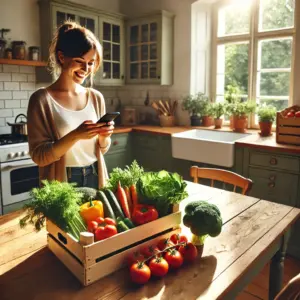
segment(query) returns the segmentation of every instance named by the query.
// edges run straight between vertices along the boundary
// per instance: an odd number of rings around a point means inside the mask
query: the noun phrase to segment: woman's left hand
[[[107,123],[101,123],[104,125],[100,127],[99,128],[98,134],[102,137],[110,137],[113,132],[114,128],[114,122],[112,121]]]

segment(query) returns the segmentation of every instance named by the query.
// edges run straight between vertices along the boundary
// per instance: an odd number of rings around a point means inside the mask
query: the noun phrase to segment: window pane
[[[148,78],[148,63],[142,63],[141,66],[141,78],[145,79]]]
[[[222,36],[234,34],[242,34],[249,33],[250,21],[251,1],[239,1],[242,3],[237,4],[237,3],[224,7],[220,8],[218,15],[218,36]]]
[[[138,46],[131,46],[130,49],[130,61],[138,61]]]
[[[148,60],[148,45],[142,45],[141,48],[141,60]]]
[[[148,40],[148,24],[143,24],[141,27],[141,32],[142,32],[141,34],[142,38],[142,42],[148,42],[149,38]]]
[[[217,95],[224,95],[227,90],[229,86],[237,87],[240,91],[241,94],[246,95],[248,94],[248,63],[249,43],[239,43],[237,44],[226,44],[218,46],[217,67]]]
[[[157,23],[151,23],[150,26],[150,41],[155,42],[157,41]]]
[[[289,95],[290,73],[291,72],[270,72],[266,73],[261,73],[259,77],[257,78],[261,80],[259,85],[260,89],[260,93],[258,93],[258,96],[287,96]]]
[[[150,78],[157,78],[157,66],[156,62],[150,62]]]
[[[94,19],[87,18],[86,21],[86,28],[93,32],[94,34],[95,32],[95,23]]]
[[[113,78],[115,79],[119,79],[121,77],[120,74],[120,64],[118,63],[113,63]]]
[[[264,40],[259,42],[259,56],[261,69],[280,68],[291,68],[292,46],[292,38],[286,38],[288,39],[268,40]]]
[[[130,64],[130,78],[133,79],[137,79],[139,76],[139,64],[137,63],[134,63]]]
[[[103,78],[110,79],[111,77],[111,63],[107,62],[104,62],[103,65]]]
[[[111,44],[106,42],[103,42],[103,59],[106,60],[111,60]]]
[[[157,59],[157,45],[156,43],[154,44],[150,44],[150,59]]]
[[[294,27],[294,4],[295,0],[260,0],[260,11],[259,30],[261,31],[268,30],[272,30],[285,28]]]
[[[259,99],[259,103],[263,104],[266,103],[266,105],[271,105],[275,107],[276,107],[277,111],[280,111],[288,107],[288,99]]]
[[[113,44],[113,61],[120,61],[120,45],[117,45]]]
[[[111,24],[104,22],[103,25],[103,40],[111,41]]]
[[[112,25],[113,41],[113,42],[120,43],[120,26],[116,25]]]
[[[136,26],[131,26],[130,29],[130,43],[133,44],[138,42],[138,38],[139,26],[135,25]]]

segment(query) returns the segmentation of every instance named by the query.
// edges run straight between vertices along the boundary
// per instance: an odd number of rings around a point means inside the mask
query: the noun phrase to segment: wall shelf
[[[20,65],[27,66],[47,66],[47,63],[43,61],[34,61],[24,60],[10,59],[6,59],[0,58],[0,64]]]

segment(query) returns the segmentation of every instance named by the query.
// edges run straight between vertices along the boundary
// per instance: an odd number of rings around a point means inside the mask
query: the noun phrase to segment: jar
[[[22,41],[14,41],[12,42],[12,46],[13,58],[16,59],[25,60],[26,54],[26,50],[25,48],[26,42]]]
[[[0,38],[0,58],[4,58],[5,53],[5,49],[6,41]]]
[[[29,50],[29,60],[36,61],[40,60],[39,59],[39,47],[33,46],[32,46],[28,48]]]
[[[12,57],[12,49],[10,48],[6,48],[5,51],[5,58],[8,59],[12,59],[13,55]]]

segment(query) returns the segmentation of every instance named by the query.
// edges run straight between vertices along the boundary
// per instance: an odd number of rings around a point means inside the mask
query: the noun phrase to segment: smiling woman
[[[79,186],[85,186],[97,188],[104,186],[108,176],[103,155],[109,148],[111,142],[110,137],[114,130],[113,122],[108,123],[109,127],[97,122],[106,112],[104,100],[101,93],[91,88],[86,88],[81,85],[89,78],[92,79],[95,73],[99,68],[102,61],[102,48],[98,40],[91,31],[73,22],[67,22],[59,27],[51,42],[50,49],[49,64],[52,72],[58,77],[56,81],[48,87],[39,89],[30,98],[28,109],[28,137],[30,154],[33,160],[38,164],[40,179],[74,182]]]

